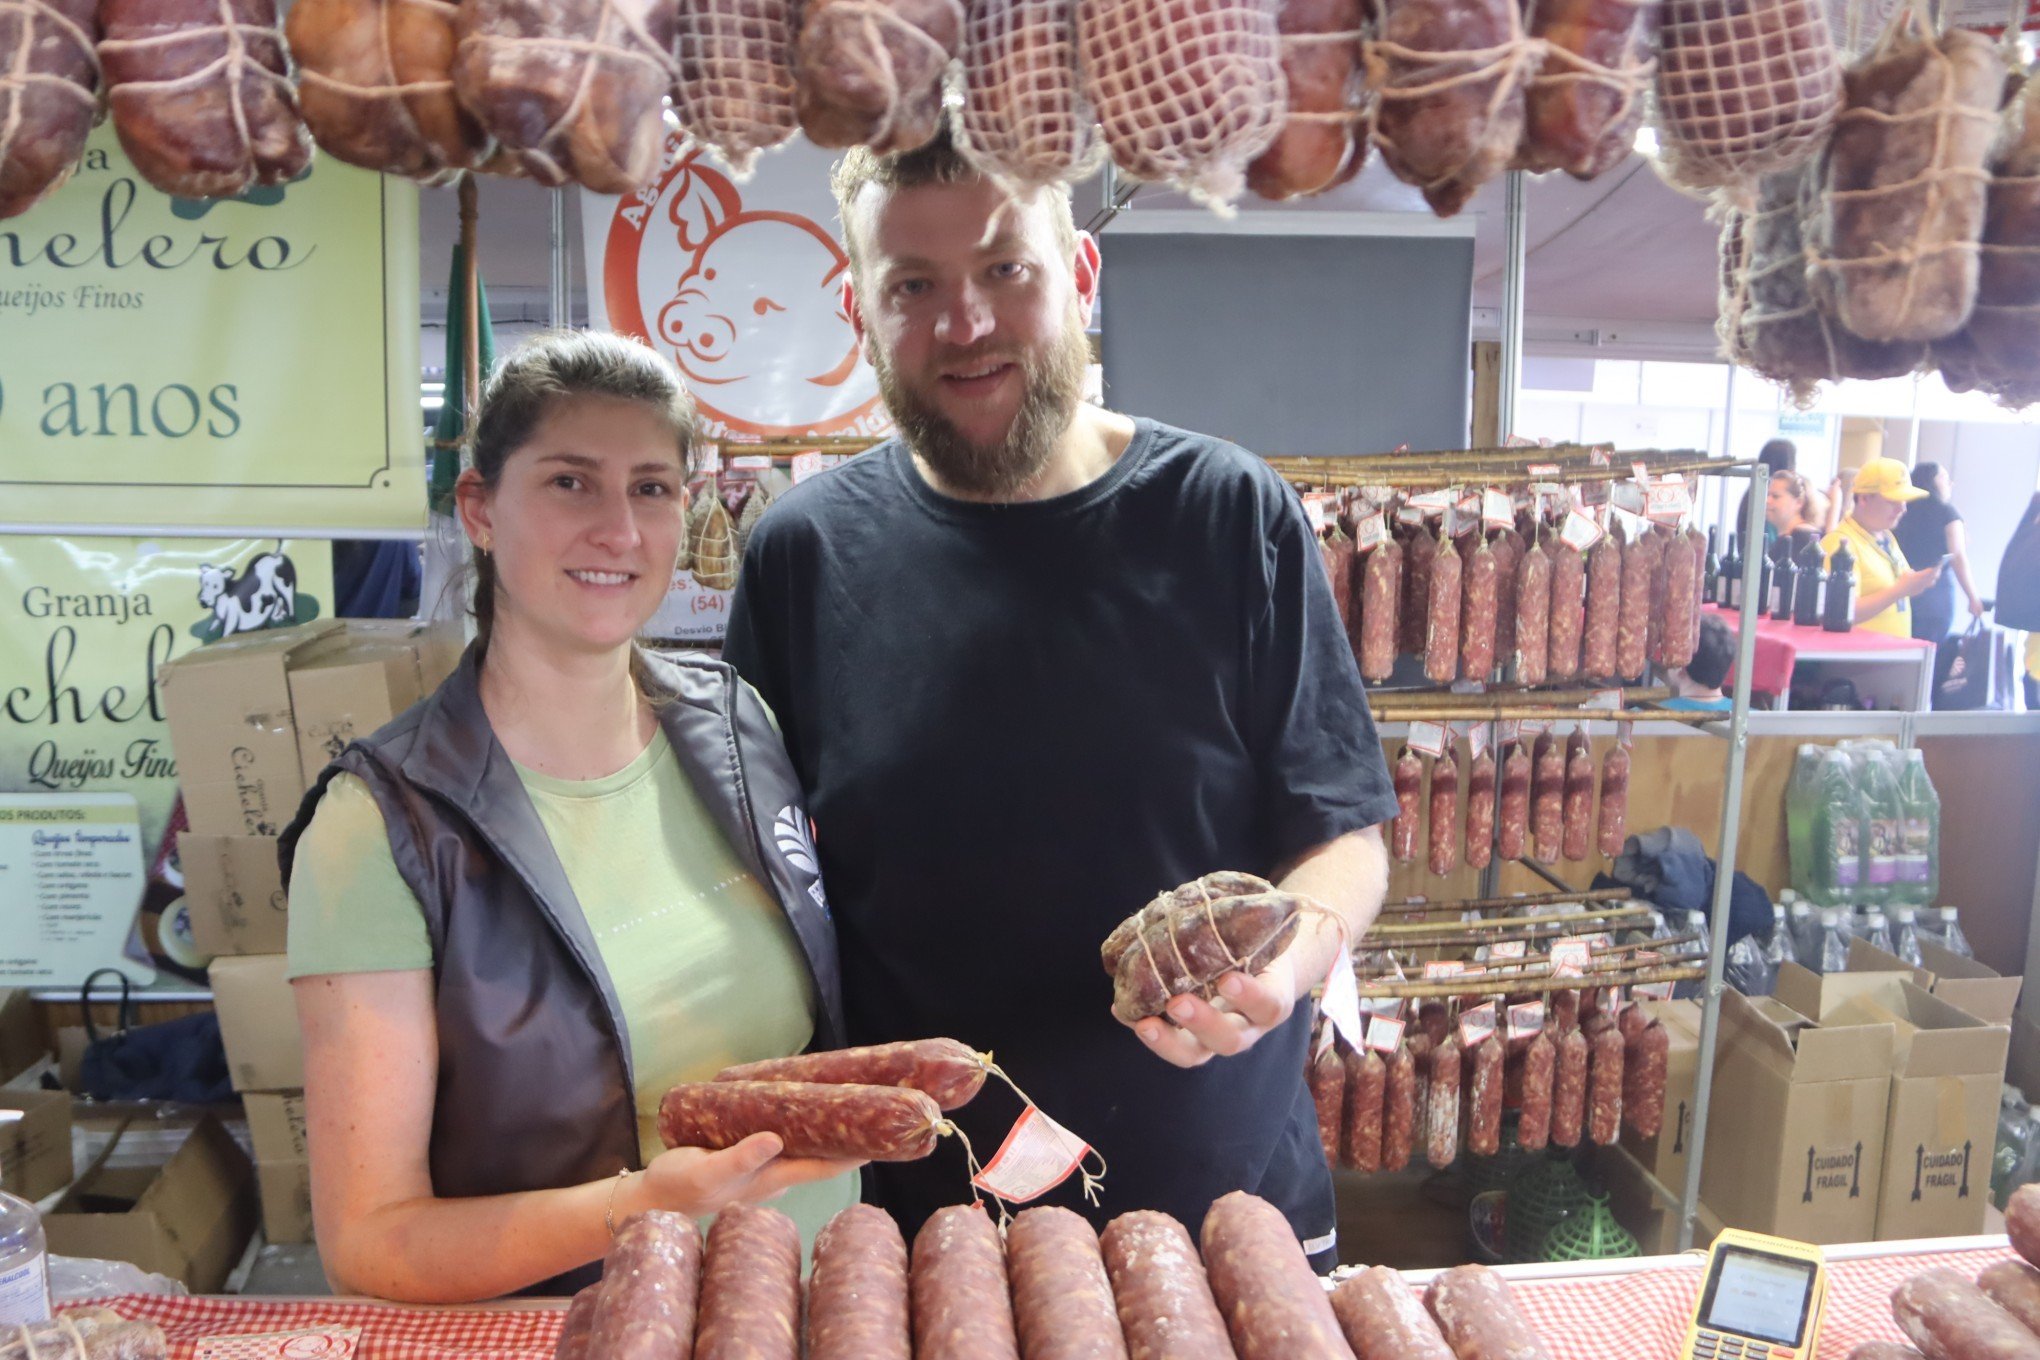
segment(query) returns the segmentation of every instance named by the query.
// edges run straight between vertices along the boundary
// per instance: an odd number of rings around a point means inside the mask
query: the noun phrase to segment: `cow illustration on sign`
[[[198,603],[212,611],[219,638],[292,623],[296,609],[296,568],[279,543],[277,551],[265,553],[251,561],[245,574],[237,574],[235,568],[200,565]]]
[[[715,438],[763,438],[882,433],[890,428],[869,367],[862,362],[839,292],[848,260],[827,229],[803,212],[802,177],[770,175],[774,163],[761,164],[759,177],[741,188],[683,140],[669,147],[670,163],[651,186],[616,203],[603,258],[608,324],[620,332],[640,335],[675,359],[697,401],[705,434]]]

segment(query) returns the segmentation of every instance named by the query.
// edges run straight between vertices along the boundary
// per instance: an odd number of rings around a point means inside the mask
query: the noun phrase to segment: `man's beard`
[[[966,436],[923,393],[905,384],[884,349],[874,346],[872,360],[881,396],[909,449],[925,461],[946,489],[979,499],[1009,498],[1043,474],[1081,399],[1091,350],[1080,319],[1073,308],[1059,338],[1045,349],[1016,358],[1024,388],[1021,403],[1003,439],[985,444]],[[967,366],[972,360],[967,356],[942,363],[943,367]]]

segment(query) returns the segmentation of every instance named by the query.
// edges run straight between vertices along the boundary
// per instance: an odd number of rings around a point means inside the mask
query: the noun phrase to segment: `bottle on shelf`
[[[1813,810],[1811,836],[1812,877],[1816,889],[1815,900],[1831,907],[1859,902],[1864,874],[1863,854],[1866,814],[1854,762],[1847,751],[1833,749],[1822,756]]]
[[[1812,903],[1795,897],[1788,909],[1789,929],[1796,959],[1807,966],[1817,958],[1819,942],[1818,919]]]
[[[1719,579],[1721,568],[1721,561],[1718,554],[1718,527],[1710,526],[1706,538],[1706,551],[1703,570],[1703,603],[1712,604],[1719,602]]]
[[[1823,973],[1846,971],[1847,965],[1847,942],[1842,933],[1840,921],[1842,914],[1838,908],[1829,907],[1822,909],[1820,916],[1821,942],[1817,971]]]
[[[1892,952],[1914,967],[1925,966],[1919,942],[1916,908],[1909,906],[1900,906],[1895,910],[1892,934]]]
[[[1940,805],[1921,751],[1914,747],[1904,752],[1898,778],[1901,824],[1897,899],[1921,909],[1929,907],[1938,893],[1938,852]]]
[[[1720,583],[1717,594],[1718,603],[1731,610],[1740,608],[1742,597],[1743,564],[1739,551],[1737,534],[1729,533],[1727,552],[1721,562]]]
[[[0,1327],[16,1328],[48,1320],[52,1314],[46,1242],[39,1212],[33,1204],[9,1193],[0,1192]]]
[[[1793,621],[1797,625],[1811,627],[1820,625],[1825,589],[1825,558],[1818,541],[1810,541],[1800,550],[1796,580]]]
[[[1859,935],[1866,943],[1886,953],[1894,953],[1893,940],[1885,912],[1873,907],[1865,913]]]
[[[1856,585],[1854,571],[1854,556],[1847,542],[1839,543],[1830,563],[1821,615],[1821,627],[1829,633],[1847,633],[1854,628],[1853,613],[1856,601]]]
[[[1814,902],[1825,906],[1829,901],[1819,870],[1819,857],[1815,854],[1814,833],[1817,807],[1820,795],[1820,775],[1827,748],[1811,743],[1804,743],[1797,748],[1793,768],[1788,780],[1785,797],[1789,864],[1793,890]],[[1803,958],[1817,945],[1817,934],[1801,936]]]
[[[1773,903],[1773,923],[1763,946],[1764,957],[1768,969],[1774,980],[1785,962],[1798,962],[1798,955],[1791,933],[1786,906],[1782,903]]]
[[[1863,905],[1882,906],[1901,900],[1899,877],[1902,828],[1904,819],[1898,778],[1894,768],[1898,752],[1892,749],[1873,745],[1853,748],[1865,812],[1864,868],[1863,885],[1856,898]]]
[[[1943,905],[1938,911],[1940,926],[1940,942],[1944,948],[1960,956],[1974,958],[1973,950],[1959,924],[1956,907]]]
[[[1772,570],[1773,563],[1770,555],[1760,543],[1749,550],[1748,556],[1750,560],[1746,565],[1754,568],[1753,574],[1754,578],[1749,587],[1755,590],[1754,614],[1760,619],[1770,614],[1772,604],[1773,576]]]

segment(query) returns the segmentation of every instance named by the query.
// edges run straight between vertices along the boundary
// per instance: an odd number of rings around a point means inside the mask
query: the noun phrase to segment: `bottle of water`
[[[52,1313],[45,1237],[39,1214],[34,1205],[14,1195],[0,1191],[0,1327],[17,1327],[48,1320]]]
[[[1785,962],[1797,962],[1797,953],[1792,939],[1785,906],[1781,904],[1773,904],[1773,924],[1764,945],[1764,957],[1774,980]]]
[[[1914,967],[1922,967],[1924,962],[1919,943],[1917,924],[1917,912],[1910,906],[1897,908],[1894,928],[1892,933],[1893,945],[1892,952]]]
[[[1820,940],[1818,919],[1811,904],[1795,895],[1789,906],[1789,927],[1794,947],[1795,956],[1804,966],[1812,967],[1817,964]]]
[[[1865,914],[1861,937],[1868,944],[1887,953],[1893,953],[1893,943],[1886,914],[1881,910],[1873,908]]]
[[[1848,954],[1847,942],[1843,937],[1840,920],[1842,914],[1837,908],[1824,908],[1820,915],[1821,935],[1821,946],[1818,972],[1825,973],[1846,971]]]
[[[1951,952],[1967,958],[1974,958],[1973,950],[1960,927],[1957,918],[1957,909],[1951,905],[1938,908],[1943,946]]]

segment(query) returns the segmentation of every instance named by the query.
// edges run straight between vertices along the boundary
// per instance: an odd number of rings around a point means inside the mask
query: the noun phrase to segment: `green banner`
[[[93,132],[81,169],[65,187],[24,215],[0,224],[0,526],[301,532],[421,530],[425,522],[423,421],[419,397],[418,190],[411,184],[320,157],[298,181],[227,200],[176,200],[147,186],[124,158],[109,123]]]

